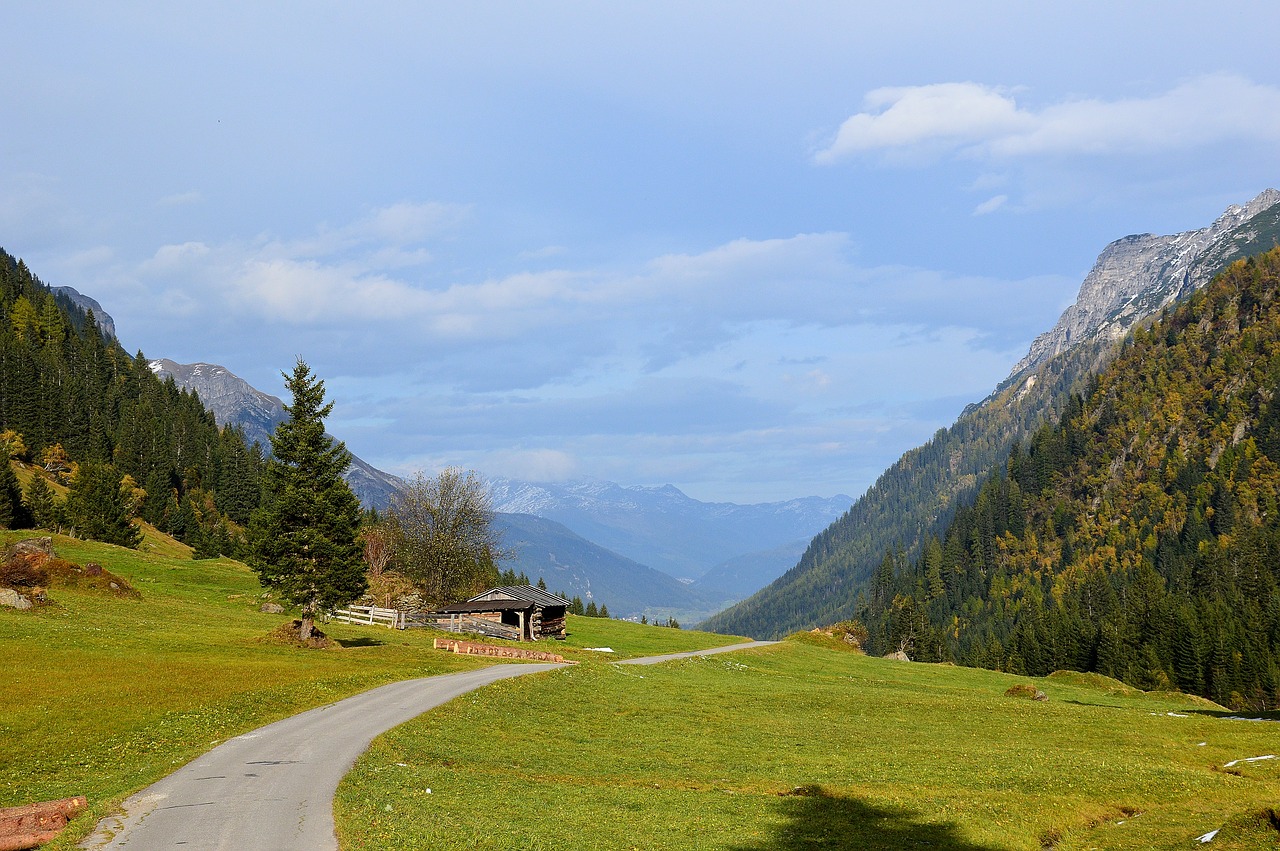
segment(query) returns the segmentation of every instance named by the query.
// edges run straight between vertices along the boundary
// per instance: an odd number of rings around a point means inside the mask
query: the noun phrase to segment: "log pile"
[[[515,647],[498,646],[441,638],[435,638],[433,642],[434,648],[445,650],[458,654],[475,655],[559,663],[566,663],[565,659],[561,655]]]
[[[50,841],[61,833],[70,818],[87,808],[87,802],[83,795],[55,801],[50,801],[16,807],[0,808],[0,851],[25,851]]]

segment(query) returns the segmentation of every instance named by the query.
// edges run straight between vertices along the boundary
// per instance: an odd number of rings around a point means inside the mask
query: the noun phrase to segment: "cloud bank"
[[[1280,142],[1280,88],[1255,83],[1241,76],[1225,73],[1196,77],[1157,95],[1109,100],[1081,98],[1035,107],[1019,104],[1020,90],[969,82],[952,82],[910,87],[889,87],[872,90],[864,97],[863,110],[844,121],[829,144],[814,155],[815,163],[828,165],[870,154],[901,154],[928,159],[959,157],[998,160],[1036,156],[1136,155],[1198,148],[1229,141]]]

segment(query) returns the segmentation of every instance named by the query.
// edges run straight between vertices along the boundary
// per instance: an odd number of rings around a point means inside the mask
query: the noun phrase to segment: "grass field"
[[[1074,674],[1034,680],[984,671],[873,659],[808,642],[792,641],[781,645],[642,668],[598,662],[496,685],[407,724],[377,740],[340,787],[336,811],[343,848],[715,849],[898,848],[989,849],[1200,848],[1194,837],[1221,828],[1210,848],[1274,848],[1280,836],[1261,813],[1280,804],[1280,760],[1225,764],[1280,751],[1280,728],[1273,724],[1228,719],[1205,702],[1176,695],[1145,695],[1104,678]],[[1007,697],[1007,688],[1031,682],[1049,695],[1047,703]]]
[[[1280,759],[1226,764],[1280,751],[1275,724],[1224,719],[1213,706],[1178,695],[1144,695],[1098,676],[1062,675],[1037,681],[968,669],[871,660],[815,639],[650,667],[616,666],[619,659],[732,643],[738,639],[597,619],[572,618],[569,639],[552,647],[582,665],[499,684],[468,695],[379,739],[343,784],[336,811],[345,848],[670,848],[748,849],[929,847],[946,849],[1273,848],[1279,835],[1261,813],[1280,804]],[[260,614],[261,588],[248,568],[229,560],[195,562],[161,536],[149,536],[145,553],[58,537],[56,551],[73,562],[99,562],[141,591],[140,601],[54,587],[54,605],[35,612],[0,612],[0,806],[84,793],[92,806],[52,848],[68,848],[119,801],[232,735],[388,681],[486,664],[429,649],[432,633],[330,624],[325,627],[345,648],[310,652],[265,640],[286,616]],[[1005,696],[1008,686],[1030,681],[1050,695],[1044,704]],[[1209,846],[1192,840],[1215,827],[1223,829]]]
[[[259,612],[262,590],[254,573],[232,560],[190,561],[190,550],[151,529],[139,551],[57,536],[56,555],[79,564],[96,562],[130,582],[142,595],[139,601],[54,586],[48,593],[54,604],[30,613],[0,608],[0,807],[83,794],[90,800],[91,812],[78,818],[54,847],[68,847],[120,801],[227,738],[278,719],[391,681],[483,666],[493,661],[447,654],[430,648],[433,632],[331,624],[322,627],[344,647],[325,651],[302,650],[266,640],[270,632],[289,618]],[[630,643],[619,643],[617,656],[672,652],[737,639],[618,624],[637,633]],[[607,622],[575,618],[572,637],[553,646],[571,656],[592,657],[600,654],[575,648],[600,646],[611,637]],[[32,533],[0,533],[1,547]]]

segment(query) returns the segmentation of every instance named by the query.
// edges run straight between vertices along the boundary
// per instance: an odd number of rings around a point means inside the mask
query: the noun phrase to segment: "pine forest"
[[[141,353],[130,357],[115,340],[102,333],[94,316],[45,286],[21,261],[0,250],[0,435],[12,463],[0,466],[0,525],[11,527],[39,526],[131,547],[140,541],[136,517],[193,546],[198,557],[243,554],[243,528],[261,499],[262,449],[248,446],[235,428],[220,429],[197,396],[155,377]],[[29,482],[22,488],[15,466]]]
[[[1280,248],[1233,264],[1208,287],[1132,335],[1112,363],[1069,401],[1058,425],[1046,425],[1014,448],[1000,473],[988,479],[940,536],[930,536],[917,558],[889,551],[859,601],[858,612],[872,653],[904,652],[919,661],[946,661],[1036,676],[1068,668],[1116,677],[1140,689],[1183,689],[1237,709],[1262,710],[1280,707]]]

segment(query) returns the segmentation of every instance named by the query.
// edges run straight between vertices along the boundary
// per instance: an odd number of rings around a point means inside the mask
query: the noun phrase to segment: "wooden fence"
[[[352,605],[342,609],[337,609],[329,614],[329,619],[352,624],[369,625],[383,625],[395,629],[433,627],[447,632],[479,634],[519,642],[522,637],[518,627],[466,614],[439,614],[431,612],[406,612],[390,608]]]
[[[503,624],[496,621],[465,614],[438,615],[429,613],[426,618],[435,620],[430,625],[444,631],[459,633],[474,633],[514,641],[523,640],[519,627]]]
[[[334,610],[330,615],[330,619],[355,624],[364,624],[368,625],[379,624],[396,629],[403,629],[407,627],[405,613],[391,608],[351,605],[344,609]]]

